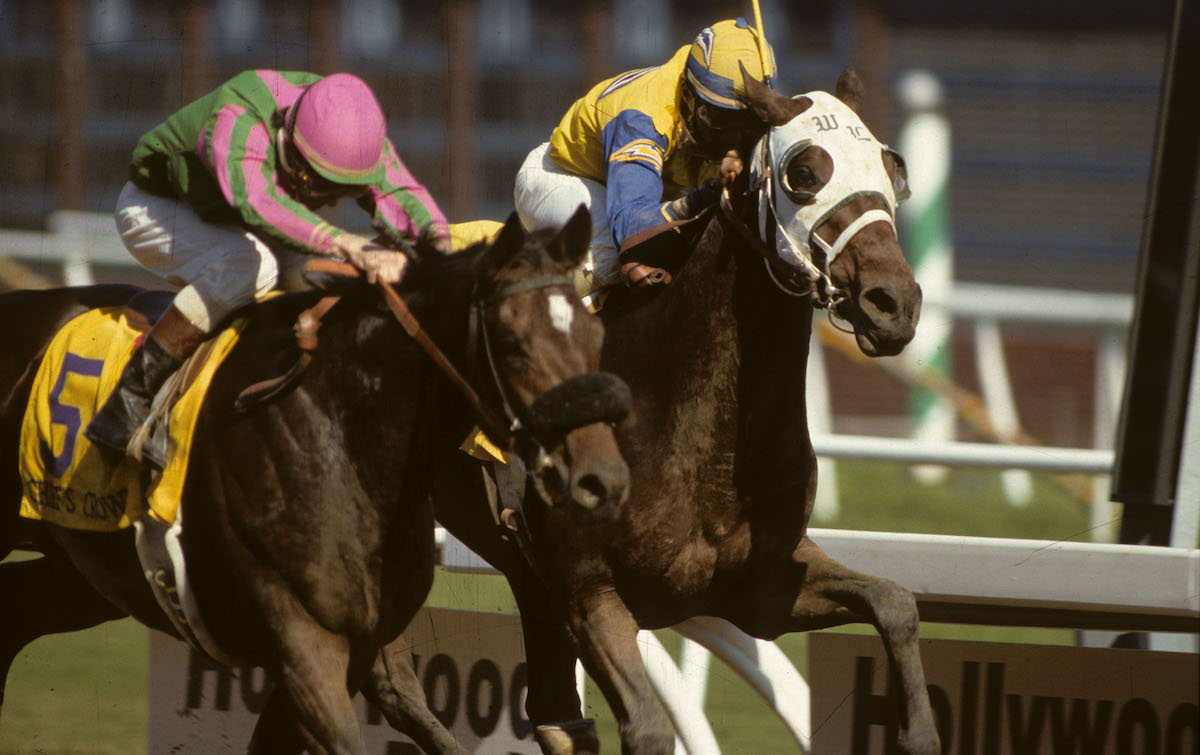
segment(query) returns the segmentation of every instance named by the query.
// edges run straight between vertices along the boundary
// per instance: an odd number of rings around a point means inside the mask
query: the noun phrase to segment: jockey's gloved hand
[[[706,208],[712,206],[718,201],[722,188],[731,187],[743,172],[743,162],[737,151],[731,149],[720,162],[720,175],[706,181],[699,186],[687,190],[677,199],[672,202],[671,209],[679,220],[694,217]]]
[[[389,249],[361,236],[351,233],[344,233],[334,238],[332,253],[346,259],[357,268],[365,273],[369,282],[374,283],[378,281],[387,284],[394,284],[400,282],[408,263],[408,259],[403,253]]]

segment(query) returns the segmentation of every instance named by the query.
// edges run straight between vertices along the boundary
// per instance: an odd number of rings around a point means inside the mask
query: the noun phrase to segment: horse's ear
[[[811,100],[804,98],[792,99],[779,94],[768,86],[748,74],[743,63],[739,62],[746,91],[746,102],[763,123],[770,127],[781,126],[788,122],[812,105]]]
[[[481,263],[482,269],[482,276],[486,279],[494,278],[502,268],[521,252],[524,247],[525,232],[515,211],[510,214],[495,240],[485,252]]]
[[[862,81],[854,67],[850,65],[843,70],[836,83],[835,96],[854,112],[860,115],[865,93],[865,88]]]
[[[592,235],[592,224],[590,212],[586,206],[581,203],[573,215],[550,243],[549,252],[552,258],[573,268],[582,263],[589,248]]]

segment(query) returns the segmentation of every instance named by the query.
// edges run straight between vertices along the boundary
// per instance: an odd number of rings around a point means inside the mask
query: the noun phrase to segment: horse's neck
[[[736,323],[732,313],[732,291],[735,272],[732,264],[719,251],[724,230],[714,221],[702,235],[690,257],[674,282],[651,301],[607,320],[606,326],[609,336],[605,343],[605,368],[614,369],[631,383],[635,396],[653,396],[653,402],[638,401],[644,407],[653,406],[661,414],[653,422],[658,425],[673,420],[661,413],[687,405],[694,414],[696,407],[714,405],[733,390],[737,371]],[[635,291],[622,293],[630,298],[644,295]]]
[[[405,447],[411,443],[410,432],[437,433],[454,429],[464,435],[470,426],[460,399],[441,383],[441,375],[415,341],[393,319],[393,315],[372,304],[345,301],[348,310],[322,326],[317,355],[305,384],[309,400],[330,417],[372,426],[365,444],[355,452],[376,453],[370,448]],[[429,337],[453,363],[461,365],[467,306],[453,297],[425,295],[407,298],[411,310]],[[432,442],[432,435],[415,442],[442,446]],[[345,428],[357,433],[361,428]]]
[[[739,493],[777,510],[781,497],[784,504],[803,502],[812,474],[812,455],[806,413],[806,374],[813,310],[808,298],[790,296],[780,291],[770,279],[761,260],[750,254],[743,254],[733,297],[733,310],[737,324],[740,359],[737,383],[738,431],[734,478]]]
[[[810,450],[805,411],[805,372],[813,310],[807,299],[783,295],[769,280],[760,257],[738,236],[714,219],[674,283],[650,304],[609,325],[610,365],[631,383],[639,411],[652,415],[640,417],[634,439],[641,452],[667,454],[667,464],[680,466],[684,475],[726,474],[731,457],[738,498],[774,498],[773,492],[808,483]]]

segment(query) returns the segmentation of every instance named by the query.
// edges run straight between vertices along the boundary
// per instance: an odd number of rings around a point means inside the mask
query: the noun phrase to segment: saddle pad
[[[487,241],[494,243],[504,225],[496,221],[485,220],[449,224],[449,228],[452,250],[460,251],[476,243]]]
[[[22,422],[19,465],[23,487],[20,515],[69,528],[108,532],[127,527],[140,518],[147,502],[157,517],[170,525],[177,515],[197,414],[215,371],[236,342],[246,320],[238,320],[215,339],[202,365],[185,364],[180,373],[195,373],[195,379],[171,409],[169,419],[170,448],[166,467],[148,491],[143,489],[144,477],[138,461],[125,457],[114,467],[114,455],[95,448],[81,432],[114,388],[122,371],[144,334],[130,325],[123,306],[88,311],[67,323],[53,339],[39,367]]]

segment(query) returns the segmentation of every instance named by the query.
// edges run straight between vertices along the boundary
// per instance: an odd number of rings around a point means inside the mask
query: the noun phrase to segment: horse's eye
[[[911,193],[908,181],[906,164],[902,156],[896,151],[884,147],[884,162],[885,170],[892,168],[888,172],[892,179],[893,188],[897,203],[902,203],[911,197]]]
[[[815,199],[815,195],[822,187],[822,182],[814,168],[805,161],[801,159],[801,155],[809,150],[805,150],[790,159],[783,175],[782,187],[791,200],[800,205],[811,204]]]
[[[812,203],[815,199],[815,194],[821,187],[821,183],[816,174],[811,167],[794,159],[789,165],[784,175],[783,187],[785,192],[795,203],[803,205]]]
[[[805,165],[794,165],[789,169],[788,174],[789,182],[793,188],[798,189],[815,185],[817,180],[815,175],[811,168]]]

